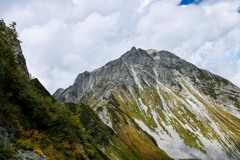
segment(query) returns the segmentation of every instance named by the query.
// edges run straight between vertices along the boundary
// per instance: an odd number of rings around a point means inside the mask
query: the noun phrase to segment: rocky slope
[[[213,159],[238,159],[240,155],[240,89],[229,81],[205,70],[200,69],[193,65],[183,60],[172,53],[165,51],[145,50],[133,48],[117,59],[108,63],[102,67],[91,72],[85,72],[78,75],[73,85],[66,89],[58,89],[54,95],[55,99],[62,103],[70,102],[87,104],[97,113],[104,123],[110,127],[118,136],[122,140],[124,140],[125,151],[130,148],[137,150],[136,154],[145,153],[150,150],[144,149],[152,142],[151,137],[154,139],[157,146],[171,157],[175,159],[188,158]],[[113,152],[111,154],[105,153],[112,159],[118,157],[119,153]],[[114,146],[120,146],[115,140]],[[148,154],[148,159],[155,159]],[[145,133],[151,138],[146,138]],[[124,152],[123,146],[121,152]]]

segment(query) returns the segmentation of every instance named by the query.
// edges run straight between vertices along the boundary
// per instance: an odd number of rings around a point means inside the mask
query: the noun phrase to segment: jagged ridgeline
[[[151,143],[155,140],[155,145],[163,151],[170,157],[176,159],[236,159],[240,159],[240,89],[229,81],[205,70],[200,69],[167,51],[145,50],[133,48],[117,59],[108,63],[102,67],[90,72],[79,73],[73,85],[65,89],[58,89],[54,94],[55,99],[62,103],[70,102],[75,103],[83,103],[88,105],[95,111],[105,124],[109,126],[125,144],[127,149],[133,147],[146,155],[150,151],[142,147],[154,147]],[[147,134],[149,137],[142,137]],[[138,140],[144,139],[144,141]]]
[[[10,27],[6,26],[2,19],[0,22],[0,159],[68,159],[114,159],[117,157],[123,159],[152,159],[170,159],[167,155],[157,147],[154,140],[146,133],[142,132],[134,127],[131,131],[137,140],[134,144],[126,138],[118,137],[114,131],[102,122],[96,113],[88,106],[84,104],[78,104],[68,103],[63,105],[54,100],[49,93],[38,80],[30,78],[22,52],[15,28],[15,23],[11,23]],[[141,142],[142,149],[140,151],[136,146],[140,145],[136,142]],[[129,123],[137,126],[134,121]],[[147,154],[142,153],[146,149]],[[143,143],[146,139],[147,143]]]

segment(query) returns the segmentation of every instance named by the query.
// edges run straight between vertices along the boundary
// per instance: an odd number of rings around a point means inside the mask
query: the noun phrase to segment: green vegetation
[[[49,93],[41,84],[37,79],[29,79],[27,74],[20,69],[15,52],[15,48],[18,44],[17,35],[15,31],[15,22],[8,27],[6,26],[3,20],[0,20],[0,27],[0,95],[0,127],[6,130],[6,133],[13,135],[13,138],[7,137],[0,133],[0,159],[11,159],[19,149],[34,151],[37,153],[43,153],[50,159],[109,159],[98,149],[108,144],[113,132],[102,123],[97,116],[89,107],[82,104],[80,105],[68,104],[64,105],[60,104],[53,99]]]

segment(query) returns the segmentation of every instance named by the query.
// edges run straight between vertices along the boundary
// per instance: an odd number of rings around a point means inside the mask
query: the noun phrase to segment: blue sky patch
[[[185,5],[194,4],[198,4],[202,2],[202,0],[182,0],[179,5]]]
[[[240,53],[237,54],[237,59],[240,60]]]

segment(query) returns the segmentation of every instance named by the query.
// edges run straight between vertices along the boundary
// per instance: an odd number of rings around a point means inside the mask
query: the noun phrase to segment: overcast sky
[[[65,88],[72,84],[78,73],[85,71],[91,71],[103,65],[109,61],[118,58],[133,46],[137,48],[148,49],[167,50],[196,65],[228,79],[240,87],[240,0],[196,0],[197,3],[188,3],[192,0],[184,0],[180,6],[182,0],[133,0],[129,1],[125,0],[0,0],[0,18],[2,18],[8,23],[15,21],[17,22],[17,29],[22,45],[23,52],[27,61],[28,68],[33,76],[39,78],[45,87],[52,93],[59,88]]]

